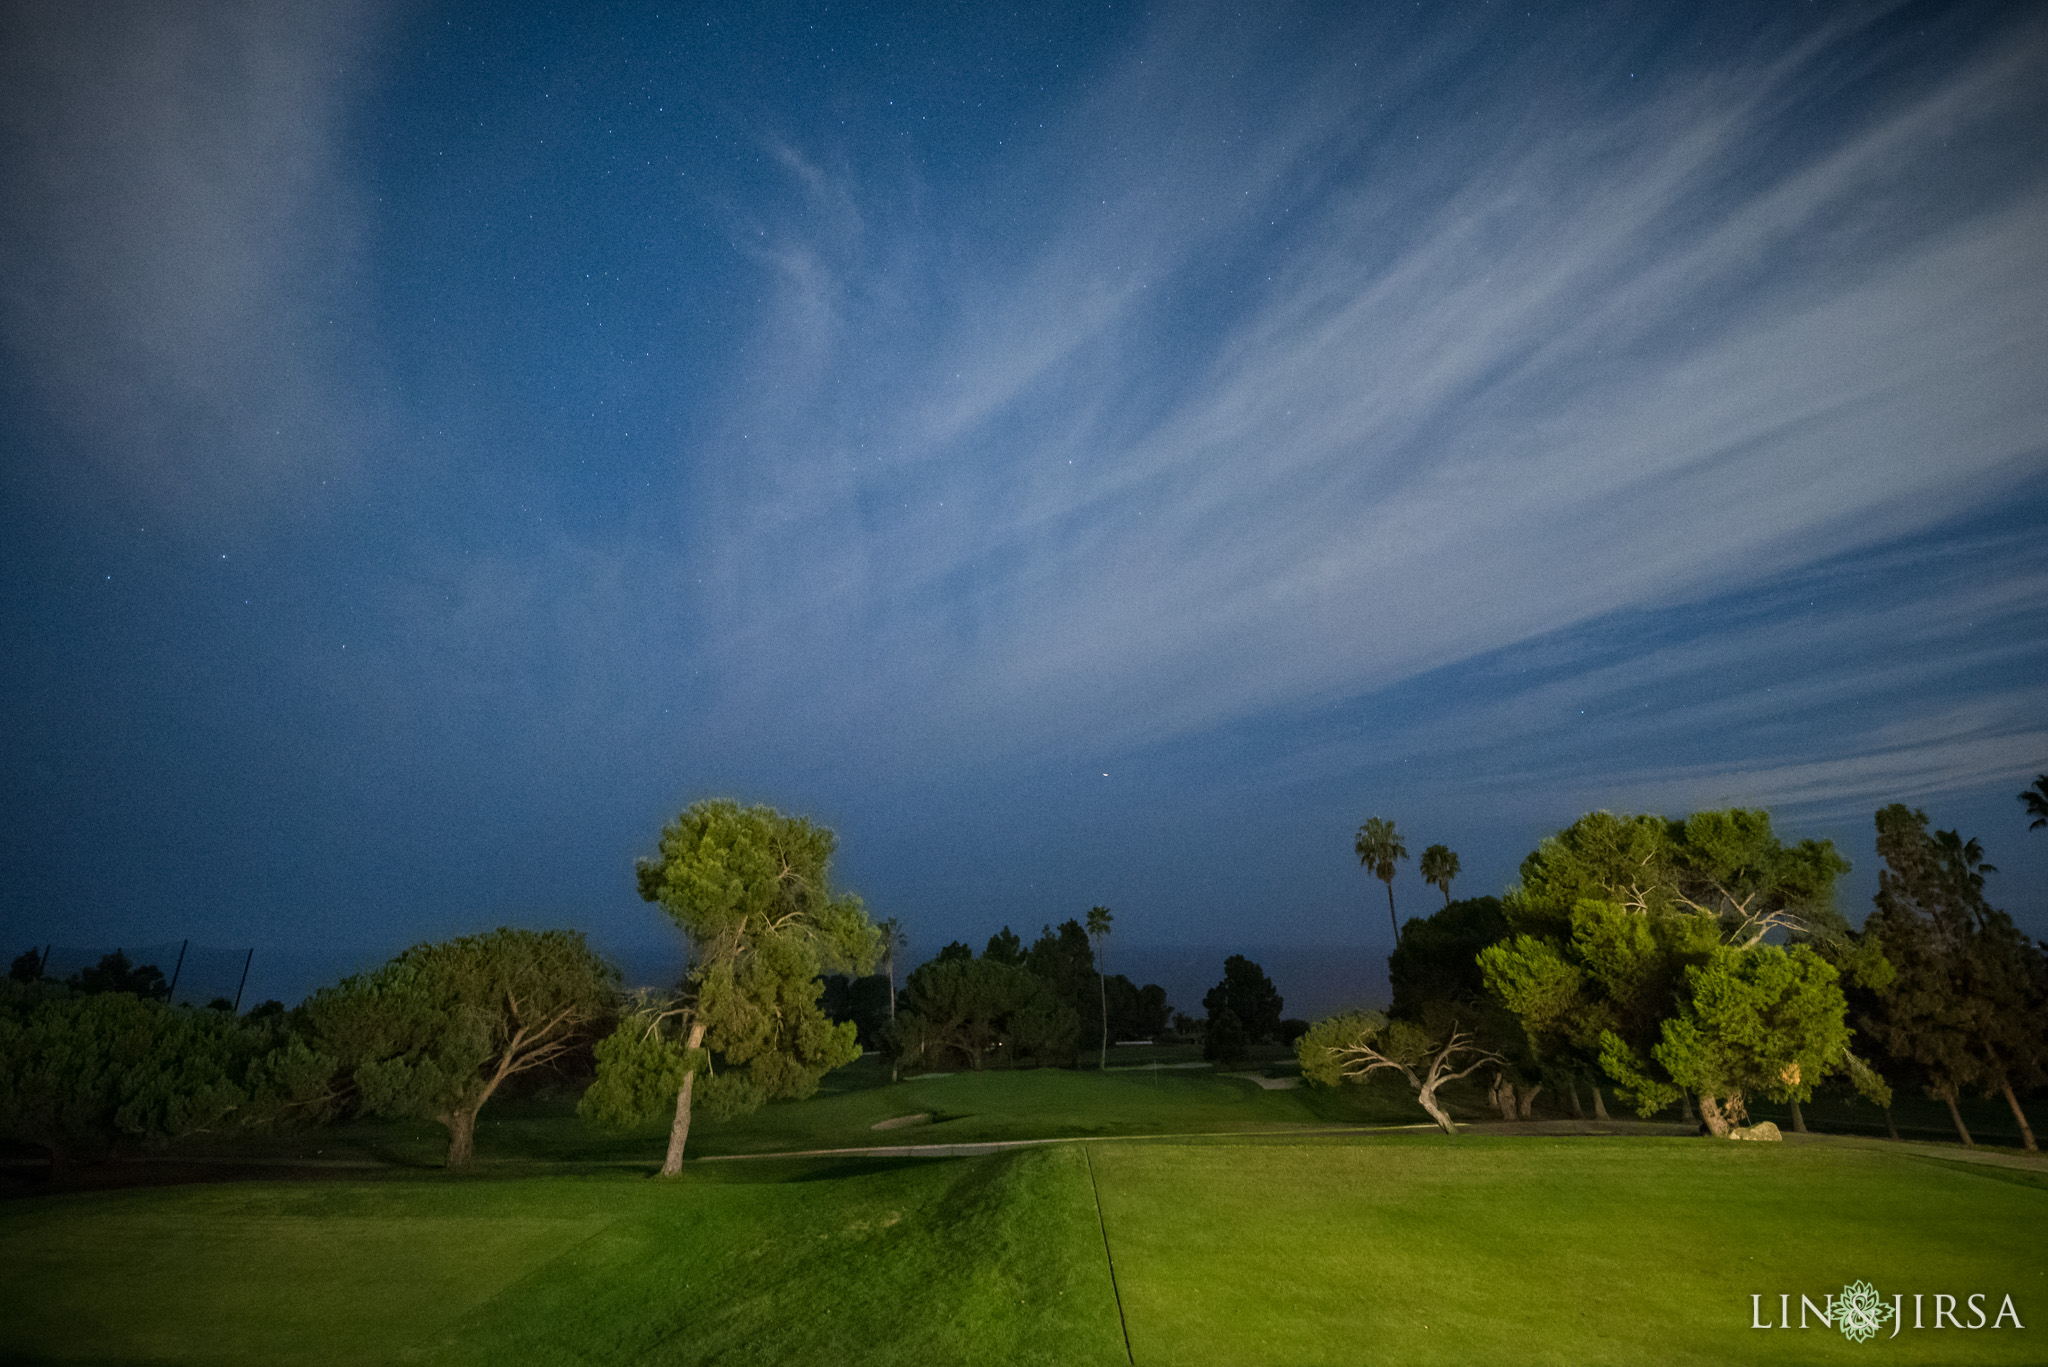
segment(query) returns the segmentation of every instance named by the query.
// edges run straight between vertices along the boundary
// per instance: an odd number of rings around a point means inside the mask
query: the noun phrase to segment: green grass
[[[1683,1363],[1863,1361],[1947,1363],[2048,1361],[2048,1294],[2036,1229],[2048,1212],[2048,1178],[1826,1144],[1744,1145],[1689,1139],[1412,1138],[1299,1145],[1112,1145],[1094,1155],[1133,1340],[1140,1363]],[[1763,1293],[1772,1312],[1782,1291],[1821,1297],[1860,1277],[1884,1290],[2014,1293],[2027,1332],[1905,1332],[1882,1347],[1852,1344],[1830,1331],[1752,1331],[1752,1293]]]
[[[1414,1124],[1428,1121],[1403,1083],[1386,1077],[1367,1088],[1266,1090],[1247,1080],[1197,1069],[989,1070],[889,1083],[883,1061],[873,1057],[828,1075],[816,1096],[802,1102],[774,1104],[726,1123],[697,1112],[688,1149],[693,1157],[895,1145],[939,1145],[1034,1138],[1274,1131],[1338,1124]],[[572,1094],[556,1092],[490,1106],[479,1120],[476,1154],[482,1167],[643,1167],[659,1163],[667,1138],[666,1120],[632,1135],[606,1134],[576,1120]],[[186,1152],[215,1156],[436,1168],[446,1156],[446,1132],[432,1123],[370,1120],[273,1140],[245,1139],[227,1147],[212,1139],[186,1146]],[[878,1121],[917,1114],[931,1114],[931,1122],[877,1132]]]
[[[1085,1363],[1122,1361],[1121,1341],[1082,1153],[1063,1147],[960,1163],[786,1162],[698,1167],[673,1184],[619,1177],[215,1185],[27,1200],[0,1211],[0,1352],[11,1360],[236,1364],[412,1362],[431,1363]]]
[[[2048,1174],[1930,1160],[1920,1150],[1829,1142],[1741,1145],[1692,1139],[1385,1136],[1310,1139],[1271,1133],[1205,1141],[1111,1140],[952,1160],[783,1160],[695,1165],[674,1184],[601,1169],[581,1176],[452,1177],[423,1171],[375,1180],[224,1184],[39,1197],[0,1204],[0,1358],[105,1363],[1116,1363],[1125,1359],[1103,1228],[1139,1364],[1818,1362],[1968,1363],[2048,1361],[2048,1290],[2037,1235],[2048,1215]],[[1751,1331],[1750,1294],[1823,1293],[1859,1277],[1887,1291],[2012,1292],[2027,1330],[1919,1332],[1860,1347],[1826,1331]]]

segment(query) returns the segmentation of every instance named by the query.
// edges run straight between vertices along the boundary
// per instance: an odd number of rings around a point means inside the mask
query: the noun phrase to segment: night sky
[[[1110,965],[1143,977],[1258,947],[1296,1012],[1383,982],[1386,900],[1350,850],[1367,815],[1461,852],[1460,895],[1501,892],[1534,842],[1586,811],[1767,805],[1786,836],[1831,836],[1855,864],[1842,901],[1859,919],[1875,886],[1871,811],[1902,799],[1985,843],[1994,901],[2048,935],[2048,831],[2030,832],[2015,794],[2048,766],[2048,22],[2037,5],[1092,6],[81,4],[50,0],[0,16],[0,724],[0,949],[195,941],[256,950],[252,995],[295,995],[418,940],[509,924],[580,926],[640,979],[673,972],[671,933],[635,895],[630,863],[689,800],[723,794],[809,814],[840,832],[839,877],[923,948],[1113,907]],[[1409,864],[1394,889],[1405,913],[1441,903]]]

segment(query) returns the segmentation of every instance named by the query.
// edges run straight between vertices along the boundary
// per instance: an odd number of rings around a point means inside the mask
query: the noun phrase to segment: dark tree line
[[[990,937],[978,957],[969,945],[955,940],[910,974],[898,998],[894,1027],[879,1032],[882,1044],[900,1069],[1072,1066],[1085,1048],[1104,1058],[1108,1044],[1121,1039],[1152,1039],[1166,1032],[1172,1013],[1163,988],[1156,984],[1136,985],[1126,975],[1100,973],[1098,952],[1082,922],[1071,919],[1054,928],[1048,924],[1029,946],[1007,925]]]

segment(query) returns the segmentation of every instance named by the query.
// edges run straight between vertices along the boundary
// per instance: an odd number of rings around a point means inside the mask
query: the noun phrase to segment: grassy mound
[[[12,1360],[246,1364],[416,1362],[446,1363],[949,1362],[1122,1362],[1124,1354],[1083,1154],[1066,1148],[1005,1154],[969,1163],[710,1165],[670,1184],[624,1177],[183,1187],[20,1202],[0,1212],[0,1282],[11,1289],[0,1312],[0,1355]]]

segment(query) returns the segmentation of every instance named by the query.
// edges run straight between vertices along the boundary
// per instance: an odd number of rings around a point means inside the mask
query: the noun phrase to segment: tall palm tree
[[[1097,905],[1089,910],[1086,922],[1086,931],[1094,943],[1101,1008],[1101,1039],[1098,1072],[1106,1067],[1107,1029],[1106,1002],[1106,983],[1104,979],[1102,947],[1111,931],[1113,915],[1109,908]]]
[[[1458,855],[1443,844],[1434,844],[1425,849],[1420,859],[1419,870],[1425,882],[1439,887],[1444,895],[1447,908],[1450,904],[1450,885],[1460,872],[1460,861]]]
[[[2029,824],[2028,830],[2048,827],[2048,774],[2039,775],[2030,789],[2019,794],[2018,798],[2024,805],[2028,813],[2034,818]]]
[[[882,955],[889,982],[889,1006],[891,1023],[896,1019],[896,986],[894,976],[895,957],[899,950],[907,947],[907,939],[897,918],[891,916],[876,923],[876,928],[881,934]]]
[[[1398,944],[1399,928],[1395,915],[1392,885],[1397,862],[1409,856],[1393,821],[1375,817],[1369,819],[1359,828],[1354,847],[1362,865],[1387,885],[1390,920]]]

